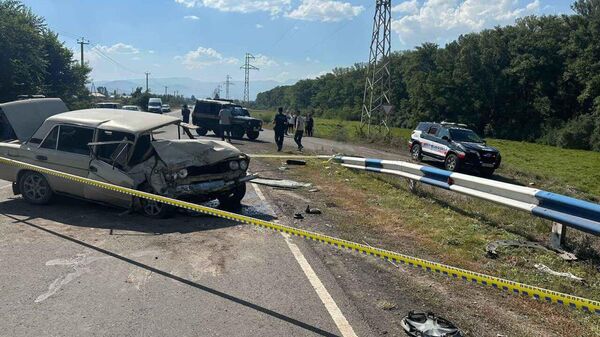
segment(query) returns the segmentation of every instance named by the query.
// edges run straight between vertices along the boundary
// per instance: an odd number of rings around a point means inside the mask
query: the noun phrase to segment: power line
[[[80,40],[79,38],[76,43],[80,44],[80,50],[81,56],[80,54],[81,60],[81,65],[83,68],[84,64],[84,45],[89,45],[90,43],[90,41],[88,40],[86,41],[83,36]]]

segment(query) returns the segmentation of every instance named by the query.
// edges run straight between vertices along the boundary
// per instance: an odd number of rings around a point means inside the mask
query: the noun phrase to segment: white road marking
[[[341,333],[345,337],[358,337],[347,320],[340,309],[319,278],[296,244],[293,243],[288,234],[281,233],[295,258],[328,312]],[[258,185],[251,183],[257,195],[261,201],[265,202],[267,201],[264,195],[258,186]]]
[[[1,186],[0,189],[1,190],[11,187],[12,187],[12,183],[4,186]]]

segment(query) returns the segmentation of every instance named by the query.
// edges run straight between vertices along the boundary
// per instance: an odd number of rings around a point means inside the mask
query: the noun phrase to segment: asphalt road
[[[13,196],[8,182],[0,181],[0,289],[3,298],[0,304],[0,336],[249,336],[333,336],[372,335],[371,331],[332,275],[314,254],[310,245],[299,239],[286,239],[280,234],[216,218],[181,213],[171,220],[156,220],[79,200],[57,197],[51,205],[35,206],[25,203],[20,196]],[[242,213],[271,220],[274,215],[268,201],[253,188],[249,187]],[[174,129],[167,132],[167,136],[177,137]],[[269,138],[266,131],[261,138]]]

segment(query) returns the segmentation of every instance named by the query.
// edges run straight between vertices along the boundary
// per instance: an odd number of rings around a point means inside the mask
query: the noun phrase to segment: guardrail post
[[[551,234],[550,241],[552,248],[559,250],[561,250],[565,240],[567,227],[562,224],[557,222],[553,222],[552,226],[552,230]]]

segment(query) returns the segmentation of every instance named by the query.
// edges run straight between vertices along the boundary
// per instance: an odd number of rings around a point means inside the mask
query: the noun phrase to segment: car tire
[[[417,143],[414,143],[411,149],[411,158],[415,161],[420,162],[422,159],[422,152],[421,145]]]
[[[256,140],[259,136],[259,131],[249,131],[248,130],[247,135],[250,140]]]
[[[206,136],[207,132],[208,134],[208,129],[202,127],[198,127],[196,130],[197,134],[200,136]]]
[[[240,126],[234,126],[231,128],[231,132],[232,138],[237,139],[242,139],[245,133],[245,130]]]
[[[487,178],[493,176],[493,174],[495,170],[494,168],[482,168],[479,170],[482,176]]]
[[[453,153],[449,153],[444,162],[444,166],[447,171],[450,171],[455,172],[459,169],[460,165],[460,161],[457,155]]]
[[[224,208],[239,208],[241,205],[241,201],[244,197],[246,193],[246,183],[238,185],[232,190],[230,192],[219,197],[218,198],[220,206]]]
[[[41,173],[30,171],[26,171],[21,177],[19,181],[19,188],[22,195],[24,199],[28,202],[32,204],[41,205],[48,204],[53,196],[53,192],[46,178],[41,174]]]
[[[150,218],[163,219],[173,216],[176,210],[176,207],[158,202],[142,198],[139,198],[140,205],[142,214]],[[148,185],[144,185],[141,189],[142,191],[150,193],[155,193],[153,189]]]

